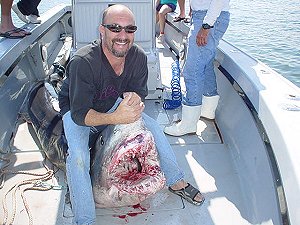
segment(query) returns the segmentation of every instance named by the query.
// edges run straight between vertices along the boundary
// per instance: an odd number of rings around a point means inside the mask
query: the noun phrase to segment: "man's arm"
[[[68,66],[69,80],[69,94],[70,106],[71,116],[74,122],[79,125],[84,126],[85,124],[84,120],[87,113],[93,106],[93,94],[94,90],[93,77],[93,72],[90,63],[82,57],[74,56]]]
[[[219,16],[224,6],[228,0],[212,0],[209,7],[207,11],[207,13],[203,21],[203,24],[207,24],[211,26],[213,26],[215,22]],[[208,36],[210,29],[205,29],[201,28],[198,33],[197,35],[196,42],[198,46],[203,46],[207,44]]]
[[[142,113],[144,109],[144,104],[141,100],[141,99],[136,93],[132,92],[126,92],[128,93],[124,93],[124,99],[119,105],[115,111],[111,113],[101,113],[96,111],[92,109],[90,109],[86,115],[85,120],[85,124],[88,126],[95,126],[111,124],[126,124],[134,122],[140,118]]]
[[[228,0],[212,0],[208,9],[205,17],[203,21],[203,24],[207,23],[208,24],[211,26],[213,26],[216,20],[219,16],[224,6]]]

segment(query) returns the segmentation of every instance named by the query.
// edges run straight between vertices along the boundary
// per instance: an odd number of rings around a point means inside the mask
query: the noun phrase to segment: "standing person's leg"
[[[183,69],[183,76],[187,91],[183,101],[184,104],[190,106],[197,106],[202,104],[202,96],[204,87],[205,79],[205,73],[207,66],[211,69],[213,69],[213,59],[215,55],[215,46],[212,40],[211,34],[209,34],[208,43],[204,46],[197,46],[196,39],[198,32],[201,28],[204,17],[206,13],[205,11],[196,11],[192,17],[192,22],[188,42],[188,48],[187,53],[186,62]]]
[[[38,6],[41,1],[42,0],[34,0],[32,1],[34,5],[34,9],[31,13],[31,15],[34,15],[38,17],[41,15],[39,15]]]
[[[160,36],[164,35],[165,24],[166,18],[166,14],[170,12],[172,12],[172,8],[169,8],[171,7],[165,4],[163,5],[162,5],[158,13],[159,22],[160,30]]]
[[[179,14],[178,16],[174,18],[173,22],[178,22],[185,19],[185,0],[178,0],[179,10]]]
[[[187,51],[187,55],[185,64],[183,70],[183,75],[186,88],[186,94],[183,99],[182,112],[182,117],[180,123],[175,123],[171,126],[165,127],[164,132],[167,134],[174,136],[181,136],[187,134],[193,134],[197,132],[197,122],[199,119],[201,111],[202,98],[204,75],[205,66],[211,57],[210,52],[205,46],[198,46],[196,42],[196,37],[198,32],[201,28],[203,19],[205,15],[205,11],[197,11],[198,13],[193,13],[191,26],[190,31],[188,36]]]
[[[183,22],[186,23],[190,23],[191,21],[191,17],[192,11],[191,7],[189,7],[189,11],[188,16],[184,18]]]
[[[210,31],[208,38],[208,42],[207,47],[211,53],[210,56],[210,61],[207,62],[204,73],[204,82],[203,95],[206,96],[214,96],[218,94],[217,91],[216,75],[214,69],[214,61],[217,47],[227,28],[229,24],[229,13],[222,12],[218,19],[216,21],[214,26]]]
[[[39,16],[38,6],[41,0],[20,0],[18,3],[13,5],[12,7],[14,11],[22,21],[28,23],[26,22],[35,23],[40,23],[41,21],[37,19]]]
[[[27,16],[33,14],[39,16],[39,14],[37,8],[41,0],[19,0],[17,4],[18,8],[22,14]]]
[[[178,3],[180,11],[179,17],[181,18],[185,18],[185,0],[178,0]]]
[[[209,36],[208,42],[210,43],[211,47],[210,49],[213,55],[210,62],[206,66],[205,70],[205,74],[202,103],[201,116],[210,119],[215,119],[215,111],[217,107],[219,99],[220,98],[218,94],[217,89],[216,75],[214,69],[214,64],[213,64],[216,52],[217,47],[220,41],[227,29],[229,24],[229,16],[230,18],[229,12],[222,12],[215,22],[214,26],[211,30]]]
[[[0,29],[1,33],[17,28],[13,25],[11,14],[11,9],[13,0],[2,0],[1,3],[1,25]]]
[[[90,127],[80,126],[74,123],[74,121],[72,120],[70,111],[63,116],[63,122],[64,130],[66,137],[68,145],[68,149],[66,161],[66,165],[67,179],[70,192],[70,197],[73,211],[74,215],[74,224],[92,224],[96,221],[95,206],[93,195],[90,174],[89,175],[90,167],[90,154],[88,145],[89,137]]]
[[[204,80],[203,95],[206,96],[213,96],[218,94],[217,91],[216,75],[214,71],[214,59],[215,54],[212,55],[214,55],[210,61],[208,63],[205,68],[204,75]]]
[[[2,0],[1,3],[1,18],[0,31],[0,35],[1,37],[12,38],[22,38],[26,36],[27,35],[31,34],[31,33],[22,29],[18,28],[15,27],[13,23],[11,15],[11,11],[13,0]]]
[[[208,119],[215,119],[215,112],[218,104],[219,98],[220,98],[218,94],[217,89],[216,75],[214,71],[214,58],[216,57],[213,57],[210,62],[206,65],[205,70],[205,74],[203,90],[202,103],[201,114],[200,116],[205,118]]]

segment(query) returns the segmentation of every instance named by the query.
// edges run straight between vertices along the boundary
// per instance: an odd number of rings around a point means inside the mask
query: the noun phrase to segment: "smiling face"
[[[102,46],[105,54],[109,57],[113,56],[118,58],[125,57],[127,53],[133,44],[134,40],[134,33],[126,33],[124,29],[119,32],[114,32],[110,30],[102,25],[100,25],[100,30],[102,41]],[[132,12],[126,7],[122,5],[114,5],[109,7],[106,12],[104,16],[102,24],[112,25],[113,24],[119,25],[123,27],[131,25],[135,25],[134,17]]]

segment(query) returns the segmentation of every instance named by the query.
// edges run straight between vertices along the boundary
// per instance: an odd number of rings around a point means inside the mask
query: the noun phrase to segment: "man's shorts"
[[[172,4],[173,3],[170,3],[166,4],[159,4],[156,8],[157,11],[159,11],[163,5],[167,5],[171,8],[172,12],[174,12],[176,8],[176,5]]]

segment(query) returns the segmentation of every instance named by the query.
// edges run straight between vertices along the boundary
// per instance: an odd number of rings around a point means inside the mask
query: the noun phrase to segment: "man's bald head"
[[[102,20],[102,24],[109,23],[108,21],[110,18],[114,18],[116,16],[121,16],[119,15],[126,16],[127,16],[131,18],[134,25],[135,20],[134,18],[134,14],[132,12],[127,6],[119,4],[115,4],[105,9],[103,13]]]

